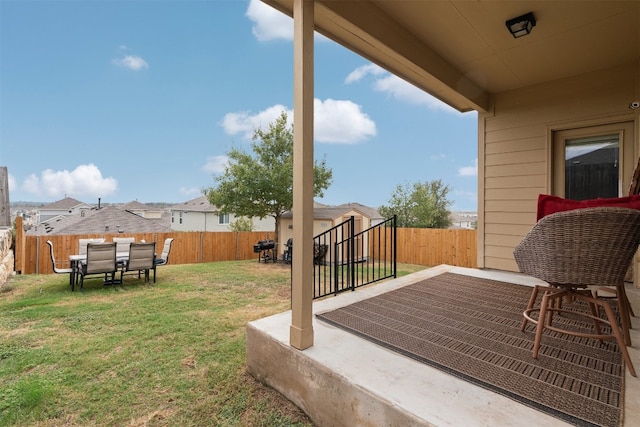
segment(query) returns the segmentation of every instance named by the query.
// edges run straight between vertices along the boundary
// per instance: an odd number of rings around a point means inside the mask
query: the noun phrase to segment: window
[[[224,214],[220,213],[219,216],[219,225],[228,225],[230,221],[229,218],[229,214]]]
[[[619,151],[620,143],[618,134],[569,139],[565,143],[565,197],[574,200],[581,200],[597,198],[610,198],[618,196],[619,161]]]
[[[179,224],[182,224],[183,222],[183,212],[180,212],[179,215]]]
[[[627,194],[629,184],[631,180],[634,166],[633,157],[633,127],[630,122],[596,126],[559,131],[554,133],[554,162],[552,178],[553,182],[553,194],[570,199],[577,200],[618,197]]]

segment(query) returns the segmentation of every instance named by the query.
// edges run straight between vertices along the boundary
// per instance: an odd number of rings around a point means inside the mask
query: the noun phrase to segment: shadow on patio
[[[310,348],[300,352],[289,345],[290,311],[252,322],[247,326],[247,368],[257,379],[273,387],[304,410],[318,426],[392,426],[494,426],[498,425],[525,426],[537,425],[562,426],[571,424],[506,397],[389,350],[315,318],[313,320],[315,344]],[[323,313],[433,277],[447,272],[529,286],[541,282],[528,276],[508,272],[468,269],[443,265],[336,297],[314,302],[314,314]],[[636,397],[640,394],[640,379],[632,377],[624,370],[624,426],[640,424],[640,403]],[[640,366],[638,319],[634,318],[631,336],[634,346],[627,348],[636,368]],[[633,306],[640,307],[640,290],[629,287],[628,292]]]

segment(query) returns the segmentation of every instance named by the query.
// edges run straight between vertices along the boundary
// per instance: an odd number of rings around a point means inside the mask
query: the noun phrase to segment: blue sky
[[[227,153],[233,146],[249,150],[254,128],[267,127],[284,109],[293,117],[293,20],[256,0],[136,0],[46,1],[0,0],[0,165],[8,167],[11,201],[55,201],[69,196],[88,203],[113,203],[133,201],[178,203],[198,197],[223,169]],[[477,210],[477,113],[461,114],[332,41],[316,35],[315,54],[315,156],[333,170],[333,182],[320,202],[330,204],[356,202],[375,207],[387,203],[398,184],[440,180],[449,187],[453,210]]]

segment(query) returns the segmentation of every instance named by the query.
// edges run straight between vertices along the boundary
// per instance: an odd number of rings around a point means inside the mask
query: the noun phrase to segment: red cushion
[[[558,212],[582,208],[591,207],[607,206],[614,207],[623,207],[640,210],[640,195],[635,195],[626,197],[612,198],[602,198],[578,201],[576,200],[566,199],[556,196],[540,194],[538,200],[537,221],[547,215]]]

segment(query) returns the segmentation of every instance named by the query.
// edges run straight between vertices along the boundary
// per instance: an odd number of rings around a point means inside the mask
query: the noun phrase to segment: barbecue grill
[[[253,249],[254,253],[258,253],[259,255],[258,261],[260,262],[262,260],[266,263],[267,261],[271,261],[275,262],[276,258],[274,252],[275,245],[275,241],[270,239],[260,240],[254,245]]]
[[[285,246],[286,246],[286,250],[284,253],[283,260],[287,263],[291,263],[292,261],[292,254],[293,238],[289,238]]]

